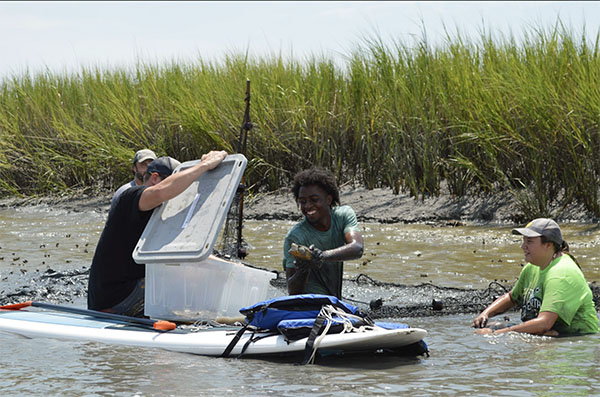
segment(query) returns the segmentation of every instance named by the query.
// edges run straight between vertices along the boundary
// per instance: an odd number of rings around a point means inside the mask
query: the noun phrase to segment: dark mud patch
[[[357,306],[364,312],[374,319],[423,317],[468,314],[477,315],[496,299],[505,293],[511,290],[513,285],[506,280],[495,280],[489,283],[488,287],[480,289],[448,287],[427,283],[411,285],[378,281],[364,274],[360,274],[353,278],[343,280],[343,300]],[[281,271],[276,279],[270,282],[285,294],[286,288],[285,276]],[[600,286],[590,282],[596,308],[600,310]],[[504,317],[509,316],[511,321],[520,321],[520,309],[507,312]]]
[[[492,281],[486,289],[471,289],[439,286],[429,283],[414,285],[408,285],[376,281],[363,273],[353,278],[344,280],[343,289],[344,293],[343,300],[355,305],[374,319],[391,318],[402,318],[470,314],[477,314],[512,287],[506,280]],[[41,272],[12,272],[0,276],[0,305],[36,301],[58,304],[85,302],[87,295],[87,284],[89,269],[85,266],[78,269],[58,272],[51,269]],[[278,277],[270,282],[282,295],[286,295],[286,282],[284,272],[279,272]],[[600,286],[592,282],[591,287],[593,292],[596,308],[600,310]],[[507,312],[513,321],[519,321],[519,312]],[[381,301],[377,308],[371,304],[375,301]]]
[[[58,272],[50,268],[42,272],[31,272],[11,271],[0,275],[0,305],[4,305],[29,301],[41,301],[60,304],[76,302],[87,298],[87,285],[89,272],[89,268],[83,266],[82,268]]]

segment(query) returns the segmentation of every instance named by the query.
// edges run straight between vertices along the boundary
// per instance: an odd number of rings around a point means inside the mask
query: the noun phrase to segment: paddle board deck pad
[[[171,331],[158,331],[146,326],[114,320],[100,319],[85,315],[47,311],[23,310],[18,311],[0,310],[0,331],[19,335],[30,338],[52,338],[66,340],[86,341],[165,349],[171,351],[210,356],[221,356],[241,328],[233,326],[194,330],[190,328],[180,327]],[[428,334],[425,330],[417,328],[389,329],[377,328],[367,331],[325,335],[318,344],[318,350],[349,352],[372,352],[388,349],[394,350],[420,342]],[[244,332],[231,351],[230,356],[240,355],[245,345],[244,356],[281,355],[304,352],[307,338],[289,342],[280,334]]]

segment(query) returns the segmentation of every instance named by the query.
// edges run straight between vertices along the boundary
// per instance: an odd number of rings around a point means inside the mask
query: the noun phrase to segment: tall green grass
[[[213,148],[235,151],[243,113],[245,80],[252,80],[251,118],[255,125],[249,136],[247,180],[255,191],[276,189],[288,185],[295,171],[314,165],[329,167],[341,182],[406,191],[417,197],[439,194],[444,182],[452,194],[459,196],[481,192],[510,191],[520,200],[524,216],[553,216],[551,204],[578,201],[594,214],[600,216],[598,193],[600,186],[600,81],[599,38],[591,43],[560,26],[550,29],[530,30],[518,41],[513,36],[496,38],[486,32],[476,40],[449,36],[443,45],[432,47],[425,38],[415,44],[400,43],[386,44],[378,38],[364,40],[349,54],[342,65],[321,56],[300,61],[277,56],[252,58],[247,54],[231,55],[218,62],[197,61],[184,64],[138,64],[135,70],[83,70],[74,74],[43,74],[15,76],[1,81],[0,103],[0,195],[37,195],[74,189],[111,190],[130,178],[130,160],[137,149],[147,147],[185,162]]]

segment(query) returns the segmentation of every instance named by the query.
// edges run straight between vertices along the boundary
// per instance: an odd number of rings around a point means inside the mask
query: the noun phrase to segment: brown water
[[[410,284],[429,282],[439,285],[458,287],[486,287],[493,279],[515,281],[524,262],[520,246],[522,237],[509,233],[514,226],[478,226],[444,227],[421,224],[360,224],[365,243],[365,252],[361,260],[346,262],[345,267],[346,276],[351,277],[363,273],[382,281]],[[253,246],[249,260],[260,266],[281,270],[282,242],[286,232],[295,223],[291,222],[250,222],[245,223],[245,232],[249,241]],[[563,230],[565,239],[570,242],[571,250],[581,264],[588,281],[600,281],[600,228],[596,225],[564,225]]]
[[[353,359],[324,361],[320,365],[300,367],[284,362],[249,359],[230,359],[210,358],[158,350],[44,339],[27,339],[0,333],[0,389],[3,395],[164,395],[190,396],[203,395],[293,396],[314,395],[319,396],[408,395],[600,395],[600,335],[556,339],[523,335],[504,335],[489,337],[474,335],[469,327],[472,315],[399,319],[411,325],[427,329],[431,357],[416,359],[380,358],[368,361]],[[493,279],[515,280],[522,262],[519,237],[510,235],[510,226],[435,227],[426,225],[397,225],[361,224],[367,248],[364,259],[346,264],[346,277],[364,273],[378,280],[409,284],[428,282],[444,286],[485,287]],[[10,272],[43,270],[50,267],[56,270],[76,268],[89,264],[105,218],[104,213],[70,213],[42,207],[0,210],[0,280]],[[247,260],[259,266],[280,270],[282,239],[292,222],[249,222],[245,226],[246,239],[254,246]],[[563,230],[589,281],[600,281],[600,231],[596,225],[565,225]]]

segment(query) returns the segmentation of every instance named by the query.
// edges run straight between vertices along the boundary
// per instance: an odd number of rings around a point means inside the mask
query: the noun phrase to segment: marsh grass
[[[484,33],[475,41],[449,36],[443,45],[433,48],[425,38],[413,45],[396,42],[390,45],[377,38],[364,40],[341,66],[330,59],[315,57],[300,61],[277,56],[252,58],[247,54],[230,55],[219,62],[198,61],[186,64],[138,65],[133,71],[84,69],[72,75],[50,73],[18,76],[2,80],[0,100],[0,194],[37,195],[83,188],[94,190],[113,189],[130,178],[129,162],[136,150],[145,146],[183,161],[198,158],[213,147],[235,152],[243,113],[245,80],[252,80],[251,118],[255,126],[249,135],[247,181],[254,191],[273,190],[288,185],[295,171],[314,165],[327,166],[341,182],[406,191],[417,197],[439,194],[443,180],[455,196],[509,190],[520,200],[525,216],[554,216],[549,203],[559,200],[564,206],[575,200],[599,216],[600,161],[599,154],[600,80],[599,40],[590,43],[559,25],[549,30],[530,30],[518,42],[513,36],[496,38]]]

